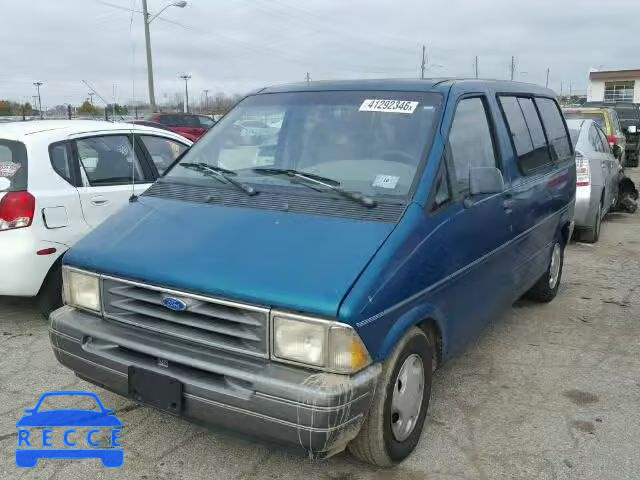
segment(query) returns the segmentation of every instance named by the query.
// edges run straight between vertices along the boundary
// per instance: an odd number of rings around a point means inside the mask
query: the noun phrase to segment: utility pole
[[[92,92],[90,92],[88,93],[89,97],[90,100],[89,100],[92,107],[93,107],[93,99],[94,93]]]
[[[305,76],[305,80],[308,84],[309,82],[310,84],[311,78],[310,72],[306,72]]]
[[[510,76],[510,80],[512,81],[514,80],[515,68],[515,57],[513,56],[511,57]]]
[[[421,79],[423,80],[425,79],[426,59],[426,45],[422,44],[422,52],[421,71]]]
[[[204,104],[205,114],[208,110],[208,95],[209,91],[208,89],[204,89],[203,92],[205,96],[205,100]]]
[[[41,101],[40,88],[43,84],[43,82],[39,81],[33,82],[33,84],[36,87],[38,100],[38,108],[40,116],[40,120],[41,119],[43,118],[42,105]]]
[[[189,102],[188,95],[188,80],[191,79],[191,75],[186,73],[184,74],[179,75],[179,78],[183,79],[185,82],[185,94],[184,109],[184,113],[188,113],[188,100]]]
[[[549,84],[549,78],[550,72],[550,68],[548,67],[546,71],[546,88],[548,88]]]
[[[147,71],[148,81],[149,99],[151,111],[155,112],[157,111],[155,99],[152,59],[149,28],[150,18],[147,6],[147,0],[142,0],[143,17],[146,48]]]
[[[476,54],[475,59],[475,78],[478,79],[479,77],[479,58]]]

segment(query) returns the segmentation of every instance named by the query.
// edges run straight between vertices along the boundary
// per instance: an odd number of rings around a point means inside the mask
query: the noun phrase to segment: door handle
[[[93,197],[92,199],[91,197],[90,203],[95,206],[100,206],[105,205],[109,203],[109,201],[107,198],[103,197]]]
[[[514,205],[515,207],[516,202],[514,199],[510,198],[505,198],[502,203],[502,205],[506,213],[510,214],[513,210]]]

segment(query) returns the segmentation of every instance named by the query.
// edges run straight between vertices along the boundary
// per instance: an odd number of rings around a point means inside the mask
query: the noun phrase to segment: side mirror
[[[474,167],[470,169],[469,176],[469,181],[470,193],[472,196],[482,194],[489,194],[500,193],[504,191],[504,180],[501,171],[495,167]]]
[[[8,190],[11,184],[11,182],[8,178],[4,177],[0,177],[0,192],[2,192]]]
[[[638,133],[637,132],[637,126],[635,125],[631,125],[627,127],[627,133],[634,134]]]
[[[614,144],[612,148],[612,152],[613,154],[616,158],[620,158],[622,151],[620,146],[616,144]]]

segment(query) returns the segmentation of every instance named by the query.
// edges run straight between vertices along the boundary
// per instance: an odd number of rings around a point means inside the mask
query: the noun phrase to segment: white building
[[[590,71],[589,76],[588,101],[627,102],[640,103],[640,70],[618,70],[616,71]]]

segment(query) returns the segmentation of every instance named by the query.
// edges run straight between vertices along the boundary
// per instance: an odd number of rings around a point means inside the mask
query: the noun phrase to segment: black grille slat
[[[226,350],[263,357],[267,355],[267,340],[268,312],[266,308],[250,306],[186,293],[182,294],[174,291],[132,282],[110,278],[103,278],[103,296],[104,314],[107,319],[218,350]],[[184,311],[173,311],[162,304],[164,297],[175,297],[183,300],[188,308]]]
[[[205,186],[157,182],[142,195],[147,196],[200,203],[206,203],[230,207],[237,207],[254,208],[329,216],[333,216],[394,223],[398,221],[407,205],[403,203],[380,203],[374,208],[369,208],[347,199],[323,195],[309,195],[262,191],[258,195],[250,196],[243,192],[222,186]]]

